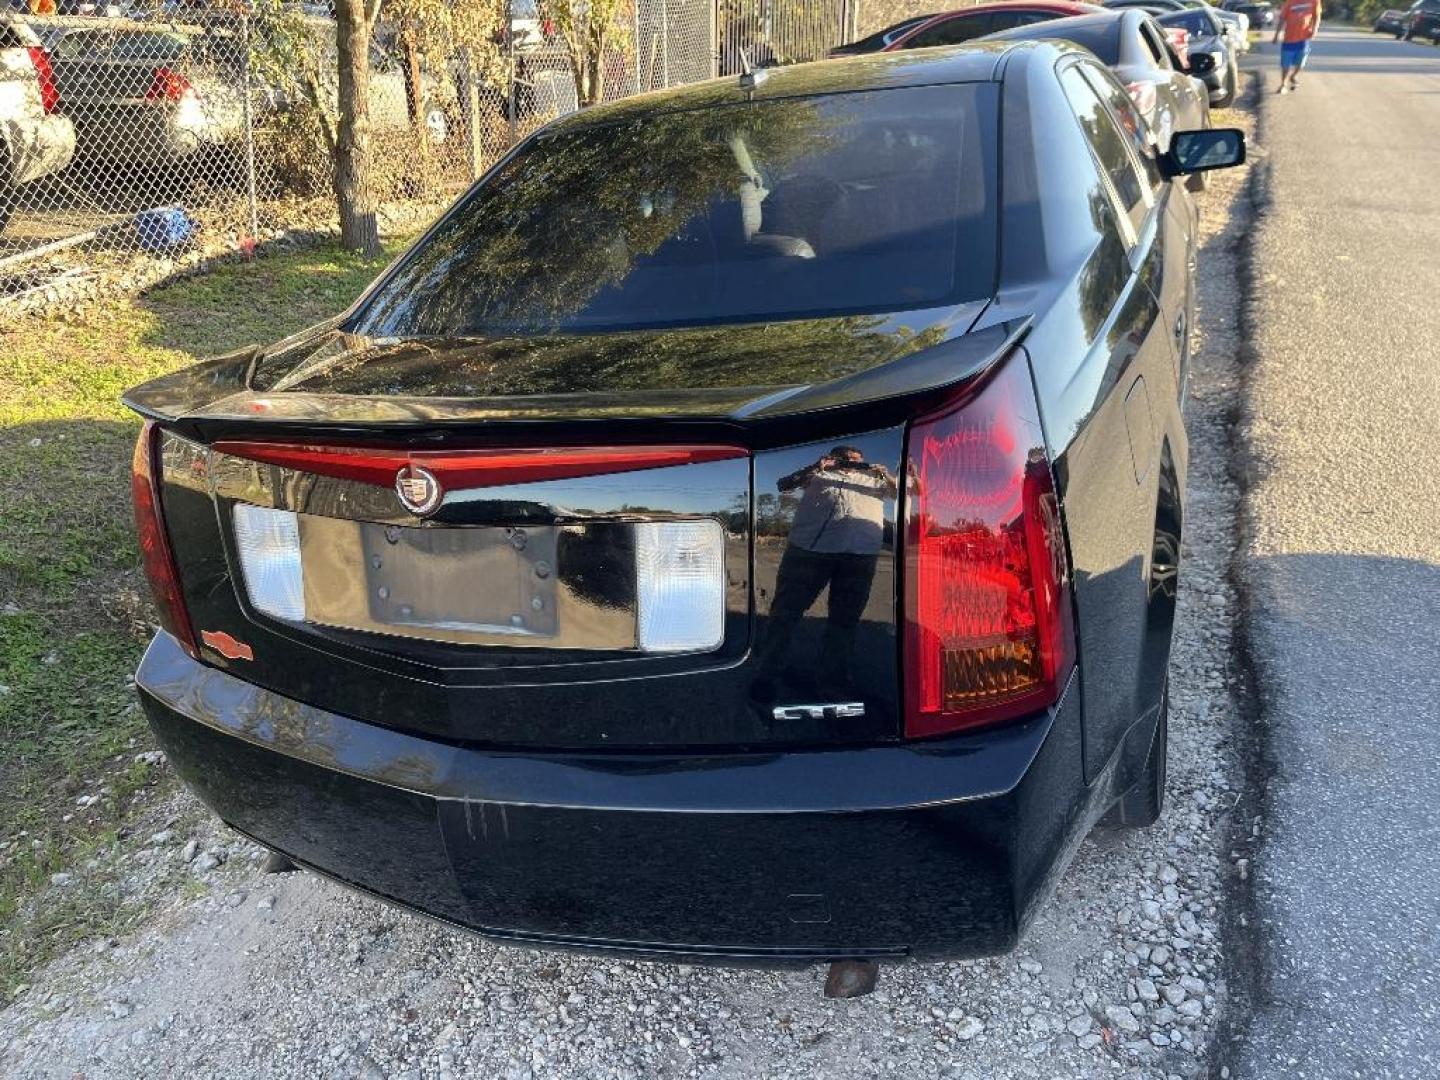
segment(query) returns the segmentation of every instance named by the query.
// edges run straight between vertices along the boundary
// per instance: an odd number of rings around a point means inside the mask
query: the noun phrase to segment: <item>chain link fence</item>
[[[331,231],[335,223],[332,177],[338,91],[336,24],[329,4],[282,0],[168,1],[153,10],[82,3],[48,0],[9,0],[22,10],[0,12],[0,307],[42,308],[60,298],[139,288],[191,262],[224,252],[252,253],[257,244],[287,233]],[[371,38],[369,98],[374,186],[383,226],[394,232],[418,231],[513,144],[538,126],[591,100],[607,100],[764,66],[817,59],[858,32],[858,0],[619,0],[607,6],[581,0],[383,0]],[[612,14],[598,56],[584,19],[604,9]]]

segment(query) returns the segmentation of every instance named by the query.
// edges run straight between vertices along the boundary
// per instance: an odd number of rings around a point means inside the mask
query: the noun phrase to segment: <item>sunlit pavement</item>
[[[1236,1077],[1440,1077],[1440,554],[1440,194],[1440,48],[1371,33],[1327,30],[1318,37],[1297,93],[1278,96],[1278,46],[1257,46],[1248,60],[1266,79],[1259,147],[1268,173],[1255,255],[1249,433],[1255,450],[1249,499],[1248,624],[1272,763],[1252,918],[1258,920],[1256,1011],[1231,1066]]]

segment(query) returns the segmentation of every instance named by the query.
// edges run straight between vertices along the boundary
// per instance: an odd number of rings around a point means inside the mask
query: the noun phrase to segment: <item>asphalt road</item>
[[[1268,80],[1258,145],[1269,155],[1253,263],[1252,358],[1246,427],[1253,454],[1242,577],[1248,592],[1248,630],[1271,766],[1253,897],[1258,928],[1256,1008],[1232,1066],[1239,1077],[1440,1077],[1440,526],[1440,191],[1440,49],[1366,33],[1326,31],[1318,38],[1298,93],[1277,97],[1274,47],[1253,54]]]

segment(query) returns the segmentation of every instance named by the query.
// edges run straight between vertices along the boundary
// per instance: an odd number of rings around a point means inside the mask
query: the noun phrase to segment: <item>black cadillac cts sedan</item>
[[[149,721],[179,774],[228,824],[306,867],[456,925],[509,942],[768,964],[977,955],[1011,948],[1072,849],[1098,819],[1144,825],[1159,814],[1166,769],[1166,684],[1186,474],[1185,396],[1197,215],[1177,176],[1244,158],[1238,131],[1183,133],[1158,157],[1124,88],[1088,52],[1029,41],[859,58],[728,79],[592,109],[556,122],[521,144],[333,322],[136,387],[125,399],[146,420],[133,465],[143,555],[164,622],[136,676]]]

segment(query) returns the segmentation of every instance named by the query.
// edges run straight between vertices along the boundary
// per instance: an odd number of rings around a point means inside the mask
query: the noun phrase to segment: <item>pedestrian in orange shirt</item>
[[[1285,0],[1280,12],[1279,19],[1273,41],[1279,42],[1283,31],[1284,39],[1281,48],[1281,78],[1277,93],[1298,90],[1298,76],[1308,57],[1311,40],[1317,31],[1321,17],[1321,0]]]

